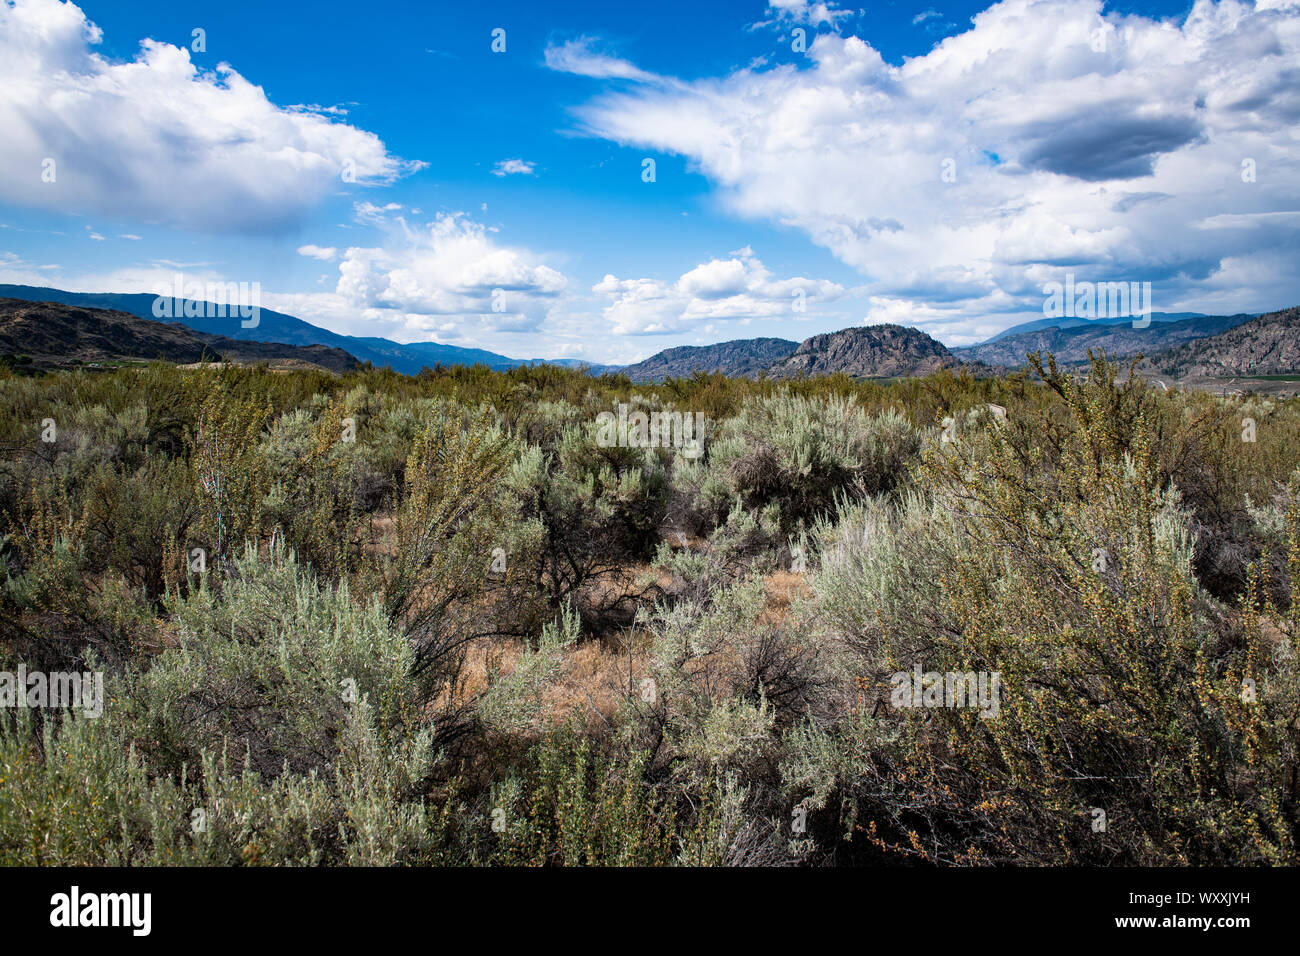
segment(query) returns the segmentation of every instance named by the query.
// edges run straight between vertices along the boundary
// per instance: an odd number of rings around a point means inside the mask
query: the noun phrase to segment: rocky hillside
[[[953,349],[953,355],[960,359],[995,366],[1017,368],[1025,364],[1027,354],[1038,351],[1053,354],[1061,365],[1087,362],[1089,349],[1117,358],[1124,358],[1141,353],[1148,356],[1185,342],[1218,334],[1250,320],[1249,313],[1227,316],[1197,316],[1171,322],[1153,323],[1144,328],[1134,328],[1131,322],[1104,324],[1079,323],[1070,326],[1039,329],[996,338],[979,345]]]
[[[233,339],[224,336],[198,332],[178,323],[152,321],[119,311],[81,307],[54,302],[35,302],[17,299],[0,299],[0,355],[29,356],[36,368],[54,368],[72,365],[160,359],[180,364],[222,360],[243,363],[265,362],[289,367],[315,365],[338,373],[359,366],[355,358],[341,349],[318,345],[301,346]]]
[[[1176,347],[1153,357],[1151,364],[1165,374],[1181,379],[1244,377],[1300,373],[1300,306],[1266,314],[1221,333]]]
[[[635,382],[656,382],[671,377],[687,377],[698,371],[719,372],[732,377],[756,376],[795,351],[799,343],[777,338],[754,338],[728,341],[707,346],[686,346],[667,349],[641,362],[620,370]]]
[[[944,367],[956,366],[958,362],[945,346],[919,330],[895,325],[877,325],[850,328],[807,338],[790,356],[772,365],[769,373],[776,379],[841,372],[858,377],[891,377],[925,375]]]

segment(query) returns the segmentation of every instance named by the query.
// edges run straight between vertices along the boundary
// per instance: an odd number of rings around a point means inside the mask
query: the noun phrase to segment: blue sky
[[[794,339],[867,321],[913,324],[951,345],[967,344],[1041,313],[1042,285],[1072,271],[1081,279],[1152,281],[1156,310],[1256,311],[1299,303],[1300,151],[1292,132],[1300,115],[1300,7],[1292,0],[1100,3],[1095,0],[1007,0],[1003,4],[886,2],[864,10],[819,3],[506,3],[477,5],[315,2],[301,11],[253,2],[171,4],[0,0],[0,138],[14,145],[0,161],[0,280],[91,291],[150,291],[179,272],[189,281],[259,282],[263,304],[342,332],[481,347],[518,357],[582,357],[598,362],[633,362],[665,347],[771,334]],[[491,50],[496,28],[505,30],[505,52]]]

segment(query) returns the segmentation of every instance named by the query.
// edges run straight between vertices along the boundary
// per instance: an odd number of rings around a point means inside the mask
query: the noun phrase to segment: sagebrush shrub
[[[1242,690],[1244,681],[1293,686],[1294,672],[1274,667],[1255,624],[1215,605],[1194,580],[1190,519],[1174,486],[1161,487],[1144,411],[1151,397],[1138,382],[1121,387],[1099,367],[1087,385],[1062,381],[1068,416],[1027,428],[990,429],[987,456],[971,459],[961,440],[931,454],[926,469],[928,495],[908,497],[898,509],[882,500],[849,510],[824,539],[822,566],[813,583],[832,637],[850,649],[877,705],[872,755],[843,782],[860,803],[858,822],[881,847],[938,861],[1193,863],[1291,860],[1295,849],[1285,770],[1297,745],[1290,704]],[[1001,676],[1000,712],[988,720],[973,709],[890,710],[887,678],[915,667],[927,672],[998,672]],[[1095,808],[1111,822],[1103,831],[1090,828]]]
[[[995,380],[945,372],[886,384],[833,375],[781,383],[703,374],[650,386],[553,367],[430,369],[415,377],[367,367],[341,376],[229,366],[186,370],[164,365],[22,377],[0,375],[0,669],[105,670],[108,701],[100,719],[54,710],[0,711],[0,864],[442,864],[1135,863],[1294,863],[1300,702],[1300,501],[1300,402],[1153,390],[1097,361],[1084,381],[1048,364]],[[702,458],[670,447],[603,447],[597,417],[622,403],[637,411],[690,410],[710,419]],[[893,679],[912,672],[999,673],[997,709],[894,706]]]
[[[851,398],[810,399],[787,391],[769,397],[747,401],[736,416],[720,424],[703,464],[679,463],[679,481],[695,488],[701,509],[717,524],[736,499],[751,510],[776,505],[785,531],[811,521],[831,508],[836,494],[851,488],[867,494],[890,490],[902,480],[906,467],[919,450],[919,435],[902,414],[892,409],[872,415]]]

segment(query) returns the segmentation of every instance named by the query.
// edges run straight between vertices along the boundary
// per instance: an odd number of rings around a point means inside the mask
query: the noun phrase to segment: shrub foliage
[[[649,386],[552,367],[431,369],[414,378],[368,368],[344,376],[247,368],[149,367],[34,375],[0,372],[0,672],[102,672],[103,710],[0,707],[0,864],[278,864],[745,865],[852,863],[1006,864],[1295,864],[1300,699],[1300,402],[1156,390],[1099,358],[1083,377],[1034,358],[1024,372],[993,380],[946,373],[884,385],[837,376],[778,383],[706,375]],[[598,416],[623,404],[638,414],[700,414],[708,420],[702,449],[653,433],[609,443]]]

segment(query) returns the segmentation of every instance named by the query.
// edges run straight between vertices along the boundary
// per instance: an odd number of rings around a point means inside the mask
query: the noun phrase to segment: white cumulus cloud
[[[0,199],[27,206],[81,214],[103,214],[206,231],[286,230],[301,222],[310,209],[344,182],[388,183],[424,165],[394,158],[377,135],[334,120],[312,107],[279,107],[261,89],[224,62],[209,70],[194,64],[188,49],[145,38],[132,62],[115,62],[95,52],[103,33],[76,5],[55,0],[12,0],[0,4],[0,170]]]
[[[615,334],[658,334],[682,331],[707,322],[785,317],[795,319],[804,318],[809,308],[836,301],[845,295],[845,290],[833,281],[803,278],[775,279],[749,247],[733,252],[730,258],[702,263],[673,281],[648,278],[621,279],[609,274],[591,290],[607,302],[602,313]]]
[[[878,313],[927,315],[930,331],[955,344],[1042,306],[1042,285],[1071,270],[1084,279],[1152,281],[1156,310],[1245,310],[1285,306],[1300,299],[1300,229],[1291,217],[1259,215],[1300,210],[1300,4],[1197,0],[1182,24],[1104,12],[1100,0],[1005,0],[978,14],[968,29],[937,44],[929,53],[892,66],[863,38],[823,32],[797,60],[687,83],[653,80],[605,92],[576,111],[582,131],[622,144],[680,154],[715,184],[725,208],[738,216],[793,226],[863,274]],[[623,294],[657,302],[650,288],[629,288]],[[781,7],[804,16],[806,3]]]
[[[307,244],[297,248],[297,254],[323,261],[329,261],[335,258],[338,250],[334,247],[322,247],[312,244]]]
[[[537,332],[569,286],[566,277],[530,251],[498,244],[489,228],[458,212],[438,214],[434,221],[414,226],[400,218],[389,224],[383,245],[349,247],[339,254],[338,276],[333,292],[265,296],[268,305],[349,334],[378,335],[405,342],[430,338],[462,338],[500,349],[502,341],[492,338],[498,333]]]
[[[535,163],[518,159],[506,159],[495,164],[492,174],[501,178],[508,175],[534,175]]]

